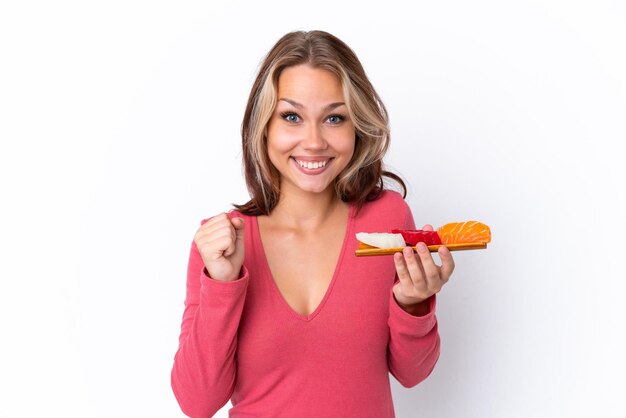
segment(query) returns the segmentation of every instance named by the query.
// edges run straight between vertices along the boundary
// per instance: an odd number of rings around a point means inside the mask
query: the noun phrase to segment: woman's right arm
[[[249,278],[247,269],[243,265],[243,221],[231,222],[228,217],[217,222],[213,218],[208,222],[204,221],[192,243],[187,274],[187,290],[179,344],[170,378],[173,391],[182,411],[190,417],[211,417],[230,399],[235,383],[236,367],[234,358],[237,346],[237,332],[245,298]],[[228,225],[232,226],[233,231],[228,232]]]

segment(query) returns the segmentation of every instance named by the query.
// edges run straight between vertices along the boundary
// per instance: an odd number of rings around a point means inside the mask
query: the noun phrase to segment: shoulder
[[[379,196],[376,200],[372,201],[366,203],[363,207],[365,209],[373,210],[377,212],[386,212],[390,210],[393,211],[404,210],[408,209],[408,205],[400,193],[394,190],[384,190]]]
[[[364,230],[367,228],[371,230],[378,230],[383,231],[395,228],[404,228],[410,218],[412,219],[410,208],[400,193],[393,190],[384,190],[377,199],[364,204],[361,210],[356,217],[358,222]]]

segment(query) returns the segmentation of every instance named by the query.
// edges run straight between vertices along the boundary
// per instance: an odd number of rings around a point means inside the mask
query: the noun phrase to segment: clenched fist
[[[213,279],[223,281],[232,281],[238,278],[243,264],[244,256],[244,237],[245,231],[243,218],[235,218],[231,220],[226,213],[222,213],[210,219],[199,228],[194,237],[195,242],[209,275]]]

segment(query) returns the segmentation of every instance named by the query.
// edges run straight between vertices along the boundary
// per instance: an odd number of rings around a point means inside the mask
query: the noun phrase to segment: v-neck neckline
[[[270,287],[274,290],[275,295],[281,300],[281,304],[289,311],[291,315],[303,321],[307,322],[313,320],[319,313],[327,301],[331,293],[341,269],[342,263],[347,250],[348,244],[352,235],[355,208],[353,203],[349,203],[348,218],[341,248],[334,270],[333,275],[323,296],[317,307],[308,315],[303,315],[293,309],[286,300],[278,287],[271,271],[267,257],[264,249],[257,217],[253,217],[254,223],[253,228],[255,235],[255,240],[258,245],[254,245],[258,258],[261,262],[262,276],[266,278],[270,283]]]

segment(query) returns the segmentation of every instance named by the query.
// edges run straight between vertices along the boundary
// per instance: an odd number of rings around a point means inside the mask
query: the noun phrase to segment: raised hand
[[[231,220],[225,212],[211,218],[199,228],[194,237],[194,241],[199,251],[208,273],[212,279],[223,281],[232,281],[238,278],[243,264],[244,256],[244,243],[245,227],[243,218],[234,218]]]

